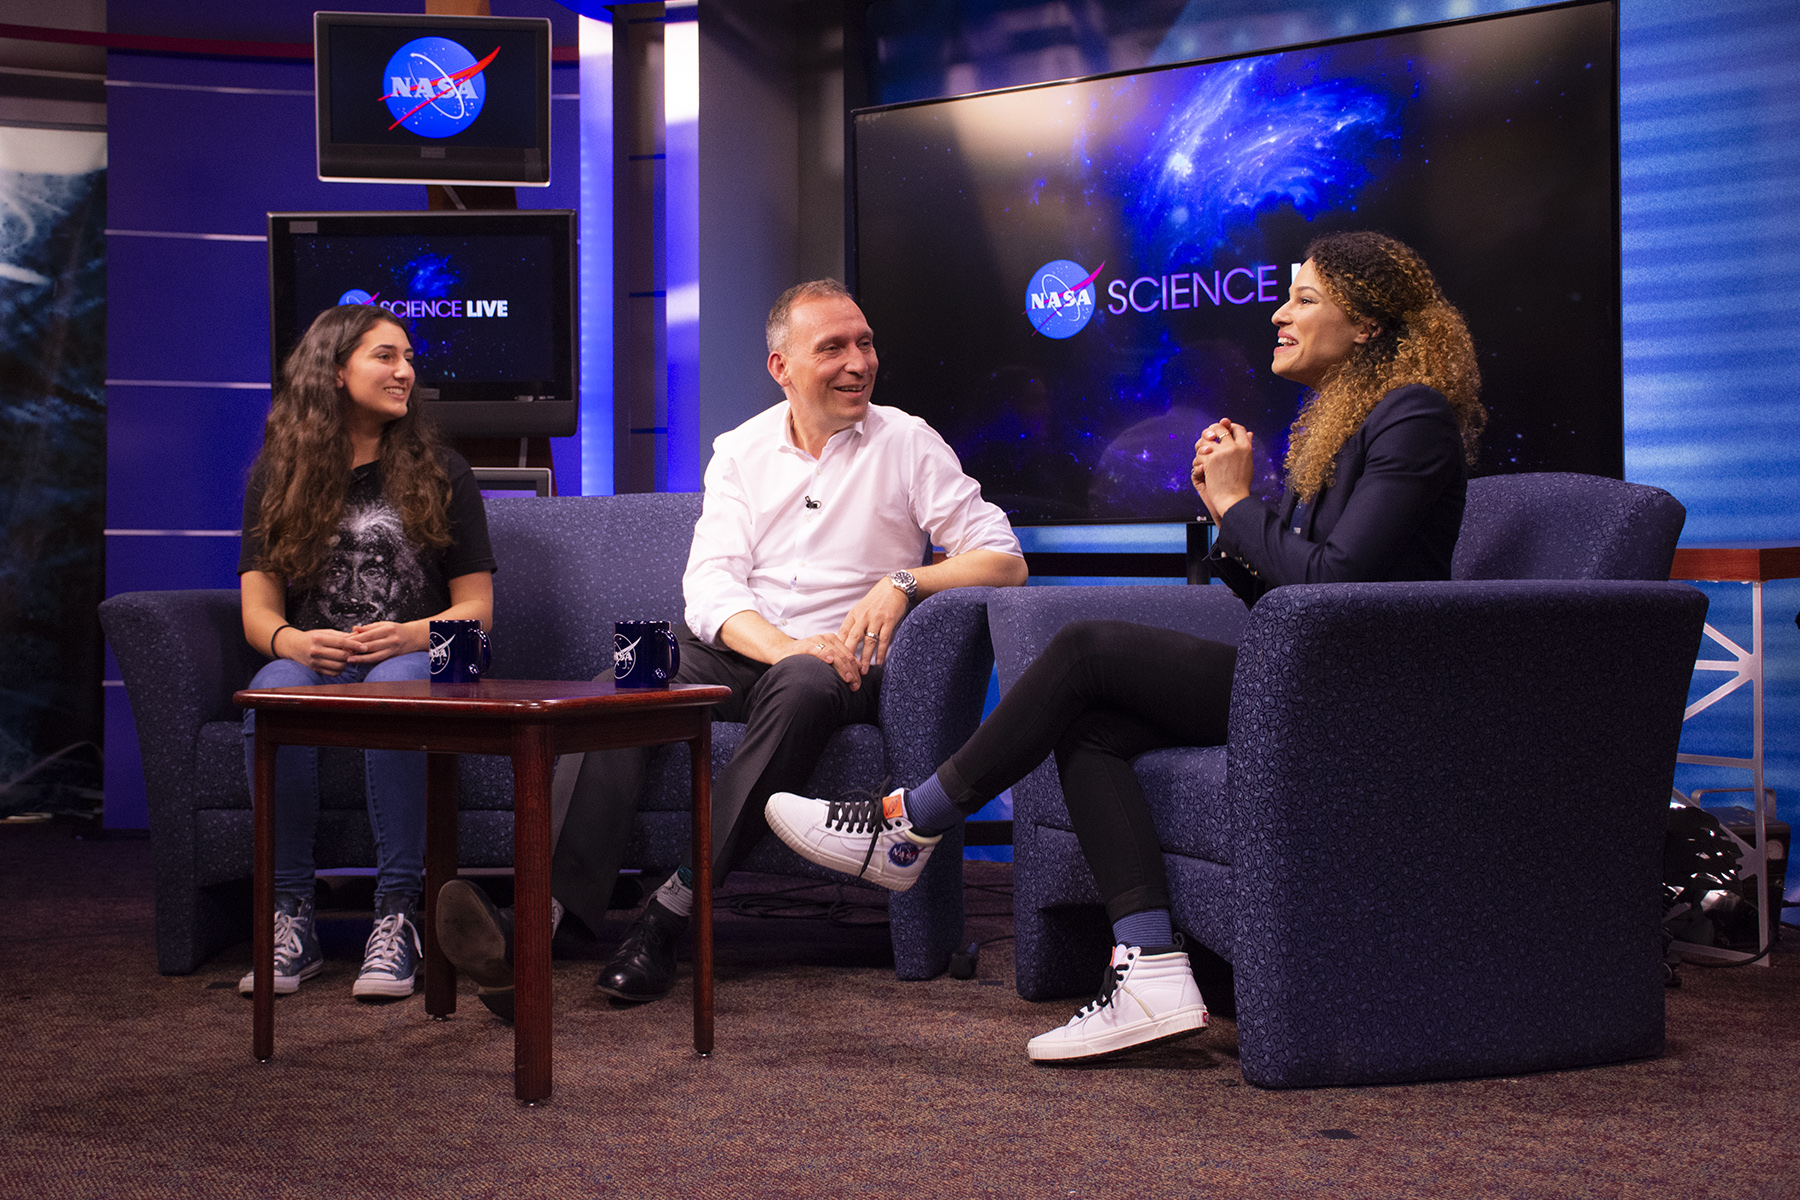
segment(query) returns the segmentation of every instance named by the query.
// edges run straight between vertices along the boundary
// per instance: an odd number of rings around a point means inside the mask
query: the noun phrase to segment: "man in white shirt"
[[[745,735],[713,786],[714,878],[721,881],[765,833],[764,803],[775,791],[802,790],[833,731],[876,719],[881,669],[896,628],[911,605],[938,591],[965,586],[1016,586],[1026,582],[1026,563],[1002,510],[984,500],[943,439],[918,417],[869,402],[878,366],[871,328],[845,288],[832,279],[792,287],[777,302],[767,319],[768,368],[786,399],[716,439],[683,584],[686,606],[677,683],[726,683],[734,696],[714,710],[717,719],[747,723]],[[602,922],[643,788],[648,751],[620,749],[565,759],[553,790],[553,809],[566,811],[553,861],[552,894],[594,929]],[[647,1003],[668,993],[693,897],[686,865],[658,889],[596,981],[601,991],[618,999]],[[483,964],[466,962],[462,944],[499,945],[498,929],[472,939],[466,929],[442,931],[446,953],[481,983]],[[439,901],[467,926],[482,928],[479,893],[468,887]],[[920,565],[934,541],[948,552],[941,564]]]

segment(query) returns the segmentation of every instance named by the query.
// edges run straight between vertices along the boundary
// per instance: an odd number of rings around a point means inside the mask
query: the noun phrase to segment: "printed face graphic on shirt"
[[[347,631],[354,627],[385,619],[409,609],[427,587],[422,566],[405,541],[403,524],[397,511],[383,499],[347,508],[324,572],[315,591],[322,626]]]

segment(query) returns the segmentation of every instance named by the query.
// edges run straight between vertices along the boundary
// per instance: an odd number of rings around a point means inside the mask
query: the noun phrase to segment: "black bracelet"
[[[288,628],[296,628],[288,623],[282,623],[271,635],[270,642],[269,657],[272,659],[278,656],[275,651],[275,641],[281,631]]]

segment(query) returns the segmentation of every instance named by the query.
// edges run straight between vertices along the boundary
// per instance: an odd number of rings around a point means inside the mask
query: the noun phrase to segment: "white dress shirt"
[[[683,581],[686,625],[700,640],[716,644],[721,626],[739,611],[753,611],[794,639],[837,631],[851,607],[892,570],[921,566],[930,544],[942,545],[950,556],[980,549],[1023,556],[1003,511],[981,498],[978,484],[964,473],[953,451],[924,420],[891,407],[870,405],[863,421],[832,436],[817,460],[793,442],[787,401],[782,401],[714,440],[714,454],[706,470],[704,502]]]

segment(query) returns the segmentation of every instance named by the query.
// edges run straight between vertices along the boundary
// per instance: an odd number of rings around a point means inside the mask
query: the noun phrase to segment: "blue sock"
[[[947,796],[935,773],[916,788],[905,790],[904,809],[916,832],[923,836],[935,836],[964,819],[964,814]]]
[[[1174,940],[1170,910],[1162,907],[1128,914],[1113,923],[1113,934],[1115,943],[1142,948],[1159,948],[1173,946]]]

